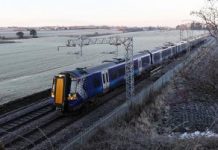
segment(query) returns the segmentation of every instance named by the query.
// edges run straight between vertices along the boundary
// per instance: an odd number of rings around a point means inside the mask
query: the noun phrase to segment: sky
[[[174,27],[179,24],[190,22],[190,20],[196,20],[197,18],[190,15],[190,12],[194,10],[198,10],[204,6],[206,0],[0,0],[0,27],[9,26],[63,26],[98,25],[121,26],[167,26]]]

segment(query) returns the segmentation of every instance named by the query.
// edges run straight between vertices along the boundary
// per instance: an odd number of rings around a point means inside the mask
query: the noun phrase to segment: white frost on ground
[[[201,131],[196,131],[192,133],[188,133],[186,132],[181,135],[180,134],[180,139],[192,139],[198,137],[218,137],[218,134],[215,133],[211,131],[199,132]]]
[[[203,137],[207,137],[208,138],[213,137],[217,138],[218,136],[218,134],[208,130],[204,132],[197,131],[189,133],[187,132],[183,133],[178,135],[178,133],[174,133],[169,135],[169,137],[175,137],[175,136],[179,138],[180,139],[191,139]]]
[[[71,53],[77,52],[79,48],[75,48],[61,49],[58,53],[57,46],[64,45],[66,41],[70,37],[64,37],[64,35],[68,35],[89,34],[97,32],[100,33],[113,33],[116,31],[106,30],[85,30],[81,31],[54,31],[50,33],[45,31],[42,33],[38,32],[38,36],[42,38],[16,40],[20,43],[8,44],[0,44],[0,105],[14,100],[18,98],[24,97],[31,94],[42,91],[51,87],[52,80],[53,76],[57,74],[62,71],[72,70],[78,67],[90,67],[98,65],[104,60],[110,60],[115,57],[117,57],[113,54],[106,54],[104,53],[114,51],[117,49],[113,46],[103,45],[83,47],[85,48],[83,49],[84,55],[82,57]],[[157,46],[159,46],[168,41],[175,42],[179,41],[179,31],[172,30],[174,31],[151,31],[139,32],[120,34],[118,35],[125,36],[130,36],[134,37],[134,53],[144,50],[151,49]],[[119,48],[119,53],[118,57],[122,57],[124,56],[125,51],[123,48]],[[12,34],[17,34],[15,33],[9,33]]]

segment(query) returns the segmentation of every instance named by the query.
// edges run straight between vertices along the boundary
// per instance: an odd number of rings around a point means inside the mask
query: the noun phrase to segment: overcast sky
[[[192,10],[198,10],[204,6],[205,0],[0,0],[0,26],[36,26],[55,25],[64,25],[68,26],[73,25],[115,25],[138,26],[158,26],[169,26],[173,27],[184,22],[195,19],[196,18],[189,15]]]

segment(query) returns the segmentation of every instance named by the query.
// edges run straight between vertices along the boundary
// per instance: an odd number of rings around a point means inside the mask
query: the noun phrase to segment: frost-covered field
[[[0,104],[6,103],[6,102],[42,91],[51,87],[52,79],[54,75],[62,71],[67,70],[72,70],[77,67],[91,67],[100,64],[103,60],[107,60],[118,56],[114,54],[106,54],[104,53],[114,51],[117,49],[113,46],[105,45],[90,46],[83,48],[83,56],[73,54],[79,50],[79,48],[67,48],[61,49],[58,53],[57,46],[64,45],[67,39],[70,38],[63,36],[66,35],[91,34],[96,32],[101,33],[118,33],[117,31],[107,30],[76,30],[74,31],[48,31],[38,32],[38,36],[42,38],[20,40],[16,40],[20,43],[8,44],[0,44]],[[139,32],[120,34],[118,35],[127,36],[134,36],[134,53],[144,50],[153,48],[159,46],[168,41],[173,42],[179,41],[179,31],[147,31],[143,32]],[[16,32],[0,32],[0,36],[1,35],[13,36]],[[123,48],[119,48],[119,53],[118,57],[123,57],[124,52],[125,52]],[[200,34],[197,31],[193,34]]]

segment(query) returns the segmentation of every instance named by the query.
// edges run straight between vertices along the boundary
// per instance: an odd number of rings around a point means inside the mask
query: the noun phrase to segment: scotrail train
[[[54,77],[52,86],[51,99],[51,103],[58,109],[65,111],[70,110],[68,109],[74,108],[88,101],[92,98],[96,96],[102,95],[113,89],[117,88],[125,83],[125,61],[121,59],[117,59],[112,62],[108,62],[96,67],[88,69],[80,69],[78,68],[72,71],[63,72]],[[206,37],[200,37],[195,39],[190,42],[184,41],[174,44],[168,45],[168,47],[164,47],[154,50],[138,54],[134,56],[134,76],[139,77],[146,73],[150,70],[156,66],[160,65],[162,63],[167,60],[175,57],[182,53],[187,51],[189,46],[193,48],[205,42]]]

